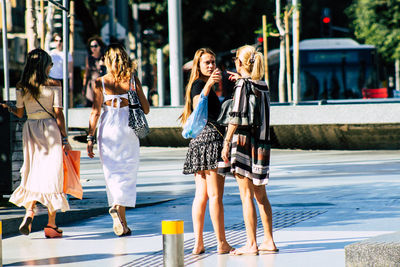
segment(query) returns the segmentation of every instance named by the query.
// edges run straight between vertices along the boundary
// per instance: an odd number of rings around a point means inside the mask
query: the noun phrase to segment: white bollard
[[[184,240],[183,236],[184,230],[184,224],[182,220],[176,220],[172,221],[162,221],[163,246],[163,257],[164,267],[184,267]]]

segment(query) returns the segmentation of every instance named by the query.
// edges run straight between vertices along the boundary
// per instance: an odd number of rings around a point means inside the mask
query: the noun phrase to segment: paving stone
[[[367,266],[400,266],[400,232],[382,235],[375,237],[359,242],[355,243],[345,246],[345,254],[346,266],[350,267]]]

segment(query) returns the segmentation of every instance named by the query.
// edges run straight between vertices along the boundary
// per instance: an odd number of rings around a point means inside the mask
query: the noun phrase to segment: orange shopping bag
[[[83,190],[80,181],[80,151],[71,151],[65,152],[63,150],[63,157],[64,177],[64,181],[63,192],[67,194],[71,195],[77,198],[82,199],[83,194]]]

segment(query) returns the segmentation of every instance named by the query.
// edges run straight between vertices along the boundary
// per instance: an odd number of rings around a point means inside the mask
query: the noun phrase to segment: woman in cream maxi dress
[[[8,107],[9,111],[21,118],[26,110],[27,118],[23,128],[23,147],[24,161],[21,171],[21,182],[19,186],[13,193],[9,201],[18,206],[25,206],[26,214],[20,227],[20,232],[26,235],[30,233],[36,202],[40,202],[47,207],[49,217],[48,223],[44,230],[46,237],[62,237],[62,231],[55,225],[56,210],[69,211],[69,205],[63,190],[63,149],[68,152],[71,148],[67,140],[67,136],[62,108],[62,96],[60,83],[48,78],[48,74],[52,65],[51,57],[42,49],[35,49],[28,54],[27,61],[20,81],[17,86],[17,99],[16,108],[3,104],[3,107]]]

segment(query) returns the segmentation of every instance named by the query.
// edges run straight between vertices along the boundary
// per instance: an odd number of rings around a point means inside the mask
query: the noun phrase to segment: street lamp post
[[[1,0],[2,16],[2,29],[3,49],[3,58],[4,78],[4,86],[6,94],[6,99],[4,100],[8,101],[10,100],[9,95],[9,81],[8,52],[7,30],[6,9],[6,5],[5,0]]]
[[[181,14],[181,0],[168,0],[168,8],[169,30],[170,59],[170,77],[171,99],[171,106],[178,106],[183,104],[183,83],[182,60],[182,37]]]
[[[63,51],[64,55],[63,66],[63,101],[66,130],[68,133],[68,109],[69,95],[68,97],[69,89],[69,82],[68,61],[68,54],[69,36],[68,32],[69,28],[68,21],[68,0],[63,0],[63,6],[64,8],[62,12],[63,12],[62,18],[63,22]]]

